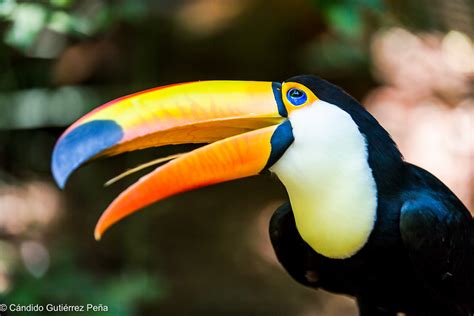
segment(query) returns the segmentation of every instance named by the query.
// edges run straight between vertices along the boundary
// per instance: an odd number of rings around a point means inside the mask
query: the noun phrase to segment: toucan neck
[[[278,175],[287,190],[295,217],[296,225],[301,236],[316,252],[331,258],[346,258],[352,256],[364,246],[368,239],[376,219],[377,199],[377,187],[369,164],[366,140],[348,114],[332,104],[320,101],[311,107],[296,112],[289,118],[293,127],[294,141],[281,158],[270,169]]]
[[[354,100],[357,104],[351,107],[347,111],[357,125],[366,142],[368,156],[367,160],[377,185],[378,195],[392,194],[394,192],[398,192],[402,184],[403,177],[402,175],[405,169],[405,165],[401,154],[396,145],[388,133],[376,120],[373,116]]]

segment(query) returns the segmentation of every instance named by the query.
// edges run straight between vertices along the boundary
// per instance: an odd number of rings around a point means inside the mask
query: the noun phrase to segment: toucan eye
[[[295,88],[292,88],[288,90],[287,94],[287,98],[293,105],[298,106],[304,104],[307,100],[307,96],[305,92],[299,89]]]

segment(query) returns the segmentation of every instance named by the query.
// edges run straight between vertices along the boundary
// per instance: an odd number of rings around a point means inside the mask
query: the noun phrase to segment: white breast
[[[331,258],[348,258],[361,249],[367,241],[376,219],[377,197],[376,185],[367,160],[368,155],[366,141],[349,114],[336,106],[323,101],[317,101],[311,105],[292,112],[289,118],[293,128],[294,141],[284,154],[270,169],[283,183],[288,192],[298,231],[304,240],[318,253]]]

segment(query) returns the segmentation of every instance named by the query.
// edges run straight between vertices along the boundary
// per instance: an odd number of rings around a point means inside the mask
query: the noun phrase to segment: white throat
[[[303,239],[317,252],[329,258],[346,258],[352,256],[364,246],[368,239],[376,219],[377,199],[377,188],[368,161],[367,143],[349,114],[336,106],[319,100],[311,105],[292,112],[289,118],[293,128],[294,142],[283,155],[270,169],[283,183],[288,192],[298,231]]]

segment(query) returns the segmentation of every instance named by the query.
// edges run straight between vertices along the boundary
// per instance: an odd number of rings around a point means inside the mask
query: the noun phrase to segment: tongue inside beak
[[[204,81],[169,86],[150,90],[112,101],[86,115],[68,128],[58,141],[53,152],[52,163],[53,174],[60,187],[64,186],[70,174],[86,162],[98,157],[114,155],[128,151],[163,145],[193,143],[212,143],[193,151],[179,156],[145,176],[118,196],[105,211],[96,226],[95,235],[96,239],[100,239],[106,229],[119,220],[145,206],[175,194],[205,186],[235,179],[256,175],[275,162],[275,158],[292,143],[291,126],[282,116],[285,112],[281,97],[281,87],[280,83],[264,82],[230,81]]]

